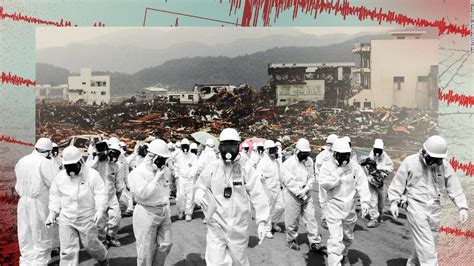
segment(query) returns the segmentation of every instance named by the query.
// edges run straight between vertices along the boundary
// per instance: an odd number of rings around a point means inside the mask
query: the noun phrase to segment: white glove
[[[104,212],[100,210],[96,212],[94,216],[93,220],[96,226],[98,226],[98,225],[103,218],[104,216]]]
[[[59,214],[55,212],[51,211],[48,216],[46,220],[46,226],[48,227],[53,224],[57,223],[57,218]]]
[[[467,222],[468,218],[468,211],[465,209],[460,209],[459,211],[459,215],[461,224],[463,224]]]
[[[399,212],[398,208],[397,201],[393,201],[391,204],[390,210],[392,215],[394,219],[397,219],[398,217]]]
[[[208,204],[204,196],[205,196],[205,192],[201,189],[197,189],[195,193],[194,198],[195,203],[199,205],[203,208],[207,208],[208,206]]]
[[[370,207],[369,204],[365,203],[367,202],[362,202],[361,204],[362,214],[361,212],[362,217],[368,216],[367,215],[369,212]]]
[[[260,222],[258,225],[258,232],[259,244],[264,240],[266,233],[265,223],[264,222]]]
[[[408,199],[404,194],[402,197],[401,195],[400,202],[401,203],[399,203],[402,208],[406,208],[408,204]]]

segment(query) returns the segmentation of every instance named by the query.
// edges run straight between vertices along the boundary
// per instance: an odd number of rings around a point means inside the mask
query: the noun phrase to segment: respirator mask
[[[382,149],[374,148],[373,151],[373,153],[375,157],[379,157],[383,154],[383,150]]]
[[[350,162],[351,154],[352,153],[348,152],[344,153],[334,152],[334,157],[338,166],[345,166]]]
[[[234,161],[239,153],[239,143],[236,141],[224,141],[220,143],[219,147],[219,151],[221,156],[223,160],[227,162]]]
[[[271,147],[273,148],[269,148],[269,152],[268,150],[270,158],[274,160],[277,159],[278,159],[278,148],[276,147]]]
[[[299,161],[302,162],[307,160],[310,154],[310,152],[305,152],[297,150],[297,151],[296,155]]]
[[[260,155],[261,154],[264,152],[264,147],[260,146],[257,147],[257,151]]]
[[[249,152],[249,147],[244,147],[243,150],[244,151],[247,153]]]
[[[59,154],[59,148],[57,147],[53,147],[52,152],[51,152],[53,157],[57,157]]]
[[[145,157],[147,155],[148,151],[147,148],[148,150],[148,146],[146,145],[141,145],[140,147],[139,145],[138,151],[138,155],[142,157]]]
[[[155,156],[152,160],[154,165],[156,165],[158,169],[162,170],[165,165],[166,165],[167,159],[167,158],[159,156],[160,155],[155,155]]]
[[[79,162],[72,164],[71,164],[64,165],[66,172],[69,176],[74,177],[78,175],[79,175],[80,172],[82,167],[82,163],[80,160]]]
[[[117,162],[119,157],[121,153],[120,151],[114,149],[110,149],[112,150],[109,150],[107,155],[109,158],[111,162]]]
[[[181,145],[181,149],[184,153],[188,153],[190,147],[191,146],[187,144],[183,144]]]
[[[443,164],[443,158],[438,158],[432,157],[424,150],[422,150],[422,154],[425,164],[429,166],[438,166]]]

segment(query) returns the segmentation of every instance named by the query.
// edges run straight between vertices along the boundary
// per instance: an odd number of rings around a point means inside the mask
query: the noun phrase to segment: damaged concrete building
[[[373,40],[369,43],[358,43],[351,52],[359,57],[358,67],[354,73],[358,84],[353,85],[353,96],[348,98],[347,104],[359,108],[372,108],[397,106],[411,108],[420,108],[432,110],[437,110],[436,92],[438,87],[438,40],[423,38],[424,31],[398,31],[390,33],[393,38],[381,40]]]
[[[331,106],[343,106],[345,97],[351,90],[351,82],[352,70],[356,67],[355,63],[349,62],[343,63],[311,63],[307,64],[289,63],[279,63],[281,64],[272,63],[268,65],[268,74],[271,76],[270,81],[270,86],[276,101],[276,106],[283,106],[292,104],[301,101],[323,101]]]
[[[69,102],[76,102],[81,101],[89,105],[99,104],[109,104],[111,100],[110,85],[110,76],[93,76],[90,68],[81,68],[80,72],[80,76],[68,76],[68,87],[67,94]]]

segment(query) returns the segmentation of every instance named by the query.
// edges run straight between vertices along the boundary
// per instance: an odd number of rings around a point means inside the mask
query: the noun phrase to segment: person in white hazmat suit
[[[218,159],[214,150],[214,145],[215,147],[214,140],[210,138],[206,140],[206,144],[204,149],[201,153],[198,159],[197,165],[196,176],[199,176],[206,166],[211,164]]]
[[[214,206],[215,210],[208,219],[207,228],[207,241],[205,258],[207,265],[250,265],[246,252],[248,245],[248,227],[251,220],[250,203],[254,206],[256,213],[256,221],[258,225],[258,236],[261,241],[265,238],[266,232],[265,226],[269,219],[270,212],[267,198],[263,190],[263,186],[254,169],[250,164],[244,165],[239,161],[239,145],[241,140],[237,130],[230,128],[226,128],[221,133],[219,139],[220,143],[219,150],[221,158],[204,169],[197,181],[195,187],[195,202],[201,206],[205,211]]]
[[[281,165],[283,161],[282,154],[282,146],[281,142],[278,141],[276,142],[275,143],[278,149],[278,160],[280,163]]]
[[[258,142],[256,145],[256,149],[252,152],[251,157],[251,161],[254,168],[256,169],[257,166],[260,161],[263,157],[264,153],[264,147],[263,142]]]
[[[197,144],[193,142],[192,144],[191,142],[190,148],[190,152],[196,156],[197,159],[198,157],[198,146]]]
[[[333,156],[332,146],[334,141],[338,139],[338,136],[334,134],[331,134],[327,137],[326,142],[325,149],[320,152],[316,157],[315,162],[315,173],[316,179],[318,183],[317,187],[318,191],[319,204],[321,209],[321,226],[326,229],[328,229],[326,219],[327,194],[325,190],[320,185],[319,179],[319,175],[320,169],[323,163],[327,161],[332,160]]]
[[[368,177],[369,187],[371,194],[371,211],[369,212],[370,220],[367,225],[368,228],[372,228],[383,222],[383,213],[385,201],[384,181],[389,174],[393,172],[393,162],[384,150],[384,144],[382,139],[375,139],[373,148],[370,152],[368,157],[361,163]]]
[[[347,262],[347,252],[354,239],[354,227],[357,220],[356,208],[356,195],[360,195],[362,214],[363,217],[368,214],[370,207],[370,192],[368,186],[367,178],[361,166],[356,162],[351,159],[351,149],[349,143],[343,139],[338,139],[332,144],[333,155],[333,159],[325,162],[320,169],[319,180],[321,187],[325,189],[327,193],[327,199],[326,216],[329,233],[329,238],[327,242],[328,261],[328,265],[341,265],[341,261]]]
[[[51,159],[55,168],[55,172],[56,174],[63,169],[62,160],[59,155],[59,148],[57,144],[53,142],[52,144]]]
[[[131,155],[126,158],[128,166],[129,166],[129,171],[131,171],[136,168],[144,161],[145,157],[147,154],[147,149],[148,147],[146,143],[139,141],[141,142],[137,142]],[[127,191],[124,195],[124,197],[127,202],[127,208],[123,216],[126,217],[133,215],[134,205],[134,201],[133,196],[130,190],[129,181],[128,175],[125,179],[125,183],[126,185]]]
[[[48,226],[58,222],[59,226],[59,232],[61,252],[60,253],[60,265],[79,265],[79,260],[80,242],[88,253],[102,265],[108,265],[108,250],[98,238],[98,234],[97,227],[100,220],[104,218],[107,201],[106,187],[99,173],[84,164],[79,149],[73,146],[70,146],[64,149],[62,163],[63,161],[64,168],[54,180],[51,187],[49,207],[50,211],[46,223]]]
[[[350,146],[352,151],[351,152],[351,160],[355,161],[356,163],[358,159],[357,156],[356,152],[352,149],[352,144],[351,140],[349,136],[345,136],[341,139],[343,139],[350,144],[348,145]]]
[[[391,212],[395,220],[398,216],[398,205],[407,206],[406,211],[409,227],[411,233],[415,248],[408,260],[406,265],[438,265],[437,253],[435,240],[440,226],[441,203],[440,201],[441,193],[447,193],[450,198],[459,210],[459,217],[462,224],[466,223],[468,219],[468,206],[465,194],[463,193],[461,185],[450,163],[446,160],[447,152],[447,145],[445,140],[441,136],[435,135],[430,137],[424,142],[423,147],[419,153],[411,155],[405,158],[400,166],[391,183],[388,190],[388,198],[391,203]]]
[[[119,171],[119,166],[117,163],[120,152],[120,148],[114,145],[109,148],[107,142],[96,143],[96,151],[90,156],[86,162],[87,166],[98,171],[105,184],[108,199],[107,203],[105,219],[101,220],[98,227],[99,233],[99,238],[104,242],[113,246],[119,247],[122,244],[118,241],[117,237],[121,215],[116,189],[117,187],[116,183],[120,182]]]
[[[178,219],[183,219],[185,214],[185,218],[189,223],[192,219],[192,216],[194,208],[193,195],[193,188],[195,181],[195,175],[197,167],[197,156],[190,152],[190,145],[189,140],[185,138],[181,142],[181,148],[182,152],[176,157],[175,168],[176,169],[175,173],[177,180],[177,195],[176,202],[178,210]]]
[[[311,148],[308,140],[302,138],[297,141],[296,146],[295,154],[291,156],[282,164],[281,173],[284,186],[285,216],[285,222],[288,247],[295,250],[301,250],[296,240],[298,236],[298,230],[301,216],[308,232],[309,249],[314,252],[321,251],[321,238],[315,214],[313,199],[310,191],[315,182],[314,169],[313,160],[309,157]]]
[[[244,142],[242,145],[242,149],[240,153],[240,161],[245,164],[249,163],[251,159],[251,154],[250,145],[249,147],[248,143]]]
[[[148,153],[143,163],[141,164],[130,173],[130,189],[137,202],[133,216],[133,229],[137,245],[137,265],[141,266],[150,265],[164,265],[167,256],[171,249],[171,224],[169,204],[169,177],[170,173],[166,163],[171,154],[166,143],[160,139],[156,139],[149,144]]]
[[[282,230],[277,224],[280,220],[284,211],[284,205],[281,187],[281,176],[280,169],[281,165],[278,159],[278,148],[272,140],[268,140],[264,142],[265,154],[257,166],[257,172],[264,186],[264,189],[268,199],[270,210],[270,218],[266,225],[266,238],[273,238],[272,229],[277,232],[281,232]]]
[[[34,151],[20,159],[15,167],[16,182],[15,189],[19,196],[17,211],[17,230],[20,253],[20,265],[46,265],[51,258],[51,251],[53,247],[53,230],[46,227],[45,222],[49,211],[48,207],[50,186],[54,178],[55,171],[53,163],[50,159],[52,148],[52,143],[50,139],[46,138],[39,138],[36,143]]]

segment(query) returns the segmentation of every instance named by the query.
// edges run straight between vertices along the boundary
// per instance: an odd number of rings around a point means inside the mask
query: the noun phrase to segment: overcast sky
[[[385,27],[292,27],[250,28],[226,27],[222,28],[216,27],[148,27],[144,28],[138,27],[131,28],[121,27],[73,27],[69,28],[65,27],[36,27],[36,49],[40,49],[65,46],[72,44],[105,43],[109,45],[119,44],[124,45],[132,45],[140,47],[150,47],[151,44],[159,48],[165,46],[171,46],[178,43],[193,41],[209,44],[229,43],[237,39],[248,38],[256,38],[264,36],[285,34],[286,35],[291,35],[312,34],[316,35],[339,34],[345,34],[354,35],[364,33],[377,33],[385,31],[393,30],[393,28]],[[161,36],[166,36],[166,43],[162,42]]]

